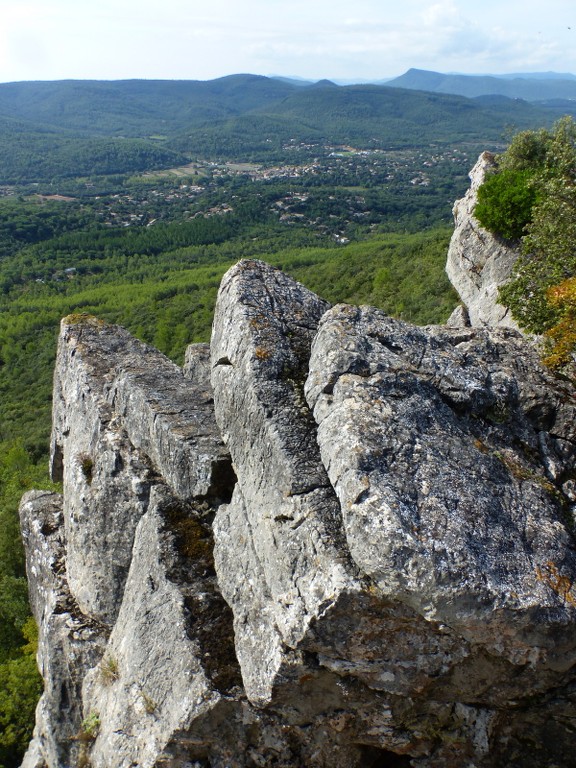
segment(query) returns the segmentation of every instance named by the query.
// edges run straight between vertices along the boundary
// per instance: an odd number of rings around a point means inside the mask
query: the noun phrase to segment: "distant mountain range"
[[[149,80],[81,81],[75,80],[24,82],[0,84],[0,122],[6,131],[11,123],[20,131],[26,128],[78,135],[147,137],[155,135],[173,136],[201,125],[208,130],[212,125],[248,115],[303,122],[316,134],[330,128],[336,120],[355,123],[354,133],[364,134],[363,126],[373,120],[407,121],[421,126],[453,118],[462,113],[472,114],[489,107],[487,100],[475,101],[479,96],[498,95],[532,102],[544,99],[576,99],[576,81],[549,77],[513,78],[486,76],[449,75],[413,69],[384,85],[355,85],[339,86],[327,79],[314,83],[246,74],[233,75],[209,81],[159,81]],[[512,122],[526,123],[543,117],[532,106],[490,101],[490,108],[507,109]],[[446,96],[431,98],[433,93]]]
[[[394,87],[431,92],[460,95],[469,98],[490,95],[500,95],[516,99],[520,98],[532,102],[548,102],[552,100],[576,100],[576,76],[569,74],[545,73],[494,75],[471,75],[447,74],[417,69],[410,69],[404,74],[385,83],[386,87]]]
[[[362,148],[388,149],[465,142],[481,143],[486,147],[503,142],[510,131],[550,125],[565,112],[576,113],[576,78],[542,77],[519,78],[462,76],[412,70],[385,85],[339,85],[327,80],[313,83],[245,74],[233,75],[209,81],[49,81],[0,84],[0,184],[42,176],[77,175],[78,166],[107,174],[120,157],[122,170],[142,170],[151,160],[156,167],[168,167],[194,158],[245,159],[259,161],[287,159],[287,146],[349,144]],[[466,96],[450,92],[460,86],[469,88]]]

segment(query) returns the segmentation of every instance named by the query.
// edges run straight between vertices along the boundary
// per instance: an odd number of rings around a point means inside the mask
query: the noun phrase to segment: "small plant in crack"
[[[100,728],[101,722],[99,714],[93,710],[82,722],[79,734],[78,735],[78,740],[82,742],[91,742],[95,740],[98,734]]]
[[[150,715],[154,713],[157,708],[157,704],[155,700],[145,691],[141,688],[140,693],[144,706],[145,712]]]
[[[110,685],[119,679],[119,668],[117,659],[112,656],[105,656],[100,665],[100,677],[104,683]]]
[[[88,485],[91,485],[93,478],[94,463],[92,458],[87,454],[80,454],[77,458],[80,467],[83,475]]]
[[[90,750],[92,742],[94,742],[99,732],[101,723],[99,714],[93,710],[81,723],[79,734],[72,738],[80,743],[79,751],[76,764],[76,768],[90,768],[91,764],[90,755]]]

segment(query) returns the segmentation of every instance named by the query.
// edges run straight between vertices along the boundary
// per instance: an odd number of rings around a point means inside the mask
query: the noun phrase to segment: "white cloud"
[[[199,3],[180,0],[101,0],[89,5],[73,0],[0,1],[0,80],[73,77],[84,78],[148,77],[208,78],[241,71],[320,77],[371,79],[398,74],[412,66],[443,71],[496,72],[547,69],[576,72],[576,11],[571,0],[548,0],[544,7],[540,0],[483,0],[407,0],[392,5],[375,0],[294,0],[290,3],[278,0],[214,0],[198,9]]]
[[[452,0],[448,0],[441,3],[437,3],[424,9],[421,15],[422,23],[429,27],[438,28],[461,26],[464,20],[462,15]]]

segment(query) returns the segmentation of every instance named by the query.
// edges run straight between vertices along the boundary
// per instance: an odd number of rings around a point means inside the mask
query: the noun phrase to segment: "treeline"
[[[0,178],[4,184],[16,185],[82,176],[130,173],[181,165],[187,162],[187,156],[158,142],[134,138],[109,138],[66,136],[58,134],[4,130],[0,132]]]

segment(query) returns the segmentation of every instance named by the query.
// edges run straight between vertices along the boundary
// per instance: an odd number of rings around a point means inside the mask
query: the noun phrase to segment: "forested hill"
[[[167,81],[147,80],[83,81],[77,80],[8,83],[0,84],[0,115],[30,121],[53,129],[104,135],[143,136],[159,133],[173,134],[194,124],[244,113],[284,98],[294,90],[295,86],[275,79],[252,75],[233,75],[209,81]]]
[[[409,148],[433,143],[446,145],[463,140],[490,142],[501,141],[507,131],[552,123],[558,112],[517,100],[501,99],[497,102],[378,86],[339,86],[326,81],[310,85],[253,75],[235,75],[210,81],[77,81],[0,83],[0,183],[22,183],[75,176],[133,172],[153,168],[167,168],[198,158],[288,161],[295,144],[333,142],[351,143],[359,148],[374,149]]]
[[[576,77],[570,74],[558,75],[551,73],[528,75],[514,75],[500,76],[449,74],[412,68],[402,75],[387,82],[386,86],[449,94],[454,94],[472,98],[485,95],[501,95],[513,99],[523,99],[530,102],[544,102],[556,99],[571,101],[576,100]]]
[[[525,126],[551,118],[544,111],[526,103],[505,99],[497,103],[486,104],[483,100],[467,99],[458,96],[396,89],[373,85],[357,85],[342,87],[312,86],[305,89],[300,88],[279,103],[260,108],[258,112],[291,120],[301,125],[306,124],[318,132],[331,136],[349,137],[368,144],[382,142],[392,146],[413,146],[429,141],[460,141],[466,137],[474,140],[501,137],[506,126],[512,123]]]

